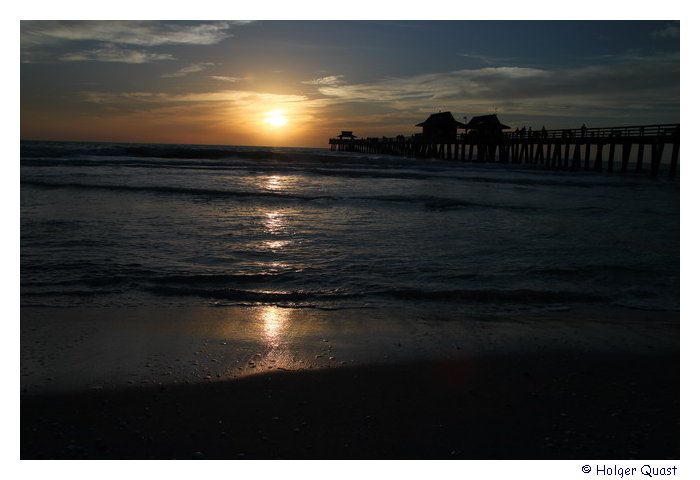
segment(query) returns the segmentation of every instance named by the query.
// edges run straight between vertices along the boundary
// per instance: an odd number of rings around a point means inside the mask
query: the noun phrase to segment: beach
[[[21,458],[386,459],[468,459],[679,458],[680,406],[679,181],[581,172],[530,170],[511,165],[484,165],[291,148],[23,142],[21,166]]]
[[[470,459],[679,458],[679,390],[678,317],[673,315],[611,313],[593,322],[561,313],[535,319],[437,319],[385,312],[382,323],[375,318],[381,313],[341,312],[323,313],[294,310],[271,338],[269,309],[211,308],[188,311],[99,311],[75,313],[65,309],[23,309],[22,314],[22,458],[285,459]]]

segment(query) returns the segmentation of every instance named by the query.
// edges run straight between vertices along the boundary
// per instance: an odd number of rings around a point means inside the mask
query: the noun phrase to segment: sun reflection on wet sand
[[[256,308],[252,318],[253,322],[250,329],[250,333],[257,345],[244,362],[242,367],[233,372],[235,376],[245,376],[263,373],[275,370],[291,370],[298,369],[302,364],[293,352],[295,340],[295,333],[292,327],[294,311],[271,305]]]
[[[263,340],[269,348],[278,348],[280,344],[284,339],[284,334],[290,318],[289,310],[275,306],[267,306],[262,308],[259,316],[259,320],[262,324]]]

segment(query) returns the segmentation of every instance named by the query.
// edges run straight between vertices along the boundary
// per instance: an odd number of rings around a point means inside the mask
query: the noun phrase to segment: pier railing
[[[669,136],[679,133],[680,124],[655,124],[653,125],[645,125],[614,127],[591,128],[583,127],[571,129],[558,129],[550,130],[542,129],[538,130],[522,129],[518,131],[512,131],[504,132],[503,136],[507,139],[534,138],[579,138],[632,137],[656,137],[664,135]]]

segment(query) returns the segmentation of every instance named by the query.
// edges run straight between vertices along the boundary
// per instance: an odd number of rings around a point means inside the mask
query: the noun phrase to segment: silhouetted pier
[[[422,133],[408,136],[369,138],[357,138],[347,131],[336,138],[329,139],[331,150],[450,160],[454,161],[536,165],[546,169],[619,172],[624,173],[631,171],[657,176],[661,170],[663,154],[670,149],[670,160],[663,166],[671,178],[677,174],[679,156],[680,124],[658,124],[616,127],[545,130],[524,130],[503,132],[499,130],[470,130],[466,133],[442,138],[427,138]],[[469,126],[455,121],[462,128]]]

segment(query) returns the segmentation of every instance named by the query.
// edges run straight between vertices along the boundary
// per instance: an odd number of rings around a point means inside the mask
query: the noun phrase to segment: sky
[[[451,111],[458,121],[493,112],[510,127],[554,128],[614,126],[680,122],[680,22],[671,21],[216,21],[22,21],[20,25],[20,129],[21,139],[324,147],[341,130],[351,130],[358,136],[407,135],[421,131],[415,125],[437,111]]]

